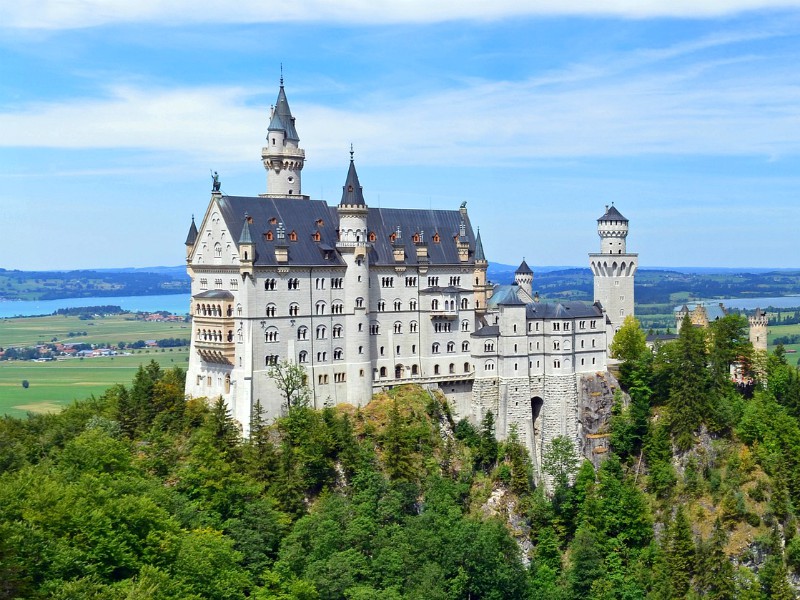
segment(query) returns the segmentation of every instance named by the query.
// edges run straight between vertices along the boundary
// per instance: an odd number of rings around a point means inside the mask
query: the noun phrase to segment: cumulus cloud
[[[354,24],[426,23],[459,20],[490,20],[530,16],[611,16],[634,19],[664,17],[707,18],[737,14],[748,11],[798,8],[800,0],[499,0],[488,2],[484,0],[457,0],[376,2],[367,0],[300,0],[292,2],[265,2],[261,0],[239,0],[233,4],[207,0],[136,0],[71,0],[18,0],[4,7],[4,22],[6,27],[29,29],[69,29],[123,23],[158,23],[170,25],[192,23],[233,23],[316,22]]]

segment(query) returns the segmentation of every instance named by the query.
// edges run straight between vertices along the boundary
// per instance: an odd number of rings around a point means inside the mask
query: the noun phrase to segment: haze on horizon
[[[800,268],[795,252],[800,156],[800,0],[557,2],[412,2],[369,6],[353,1],[306,0],[279,8],[248,0],[223,9],[208,0],[137,4],[113,0],[16,2],[0,26],[0,166],[3,239],[0,268],[31,270],[132,267],[182,264],[184,239],[192,215],[202,216],[209,198],[211,169],[219,172],[225,194],[253,196],[266,190],[260,153],[283,62],[286,90],[307,159],[303,174],[303,193],[337,203],[344,183],[351,142],[368,204],[413,208],[456,208],[464,200],[491,262],[514,265],[524,256],[531,265],[587,265],[587,253],[597,251],[596,220],[611,201],[631,221],[628,250],[639,253],[641,268],[680,266],[746,268]]]

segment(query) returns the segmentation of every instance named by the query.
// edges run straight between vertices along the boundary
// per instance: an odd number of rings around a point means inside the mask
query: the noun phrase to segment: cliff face
[[[609,450],[609,425],[615,392],[620,389],[619,383],[610,372],[600,372],[590,375],[585,375],[580,378],[578,389],[579,450],[582,455],[593,463],[596,469]]]

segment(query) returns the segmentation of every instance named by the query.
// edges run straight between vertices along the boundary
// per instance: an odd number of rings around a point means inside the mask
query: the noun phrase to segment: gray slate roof
[[[533,274],[533,272],[527,264],[524,258],[521,264],[517,269],[514,274]]]
[[[495,337],[499,336],[499,325],[488,325],[483,327],[475,332],[471,334],[471,337]]]
[[[597,318],[602,316],[603,312],[599,305],[576,301],[571,301],[567,302],[536,302],[527,304],[527,319],[555,319],[586,318]]]
[[[501,305],[506,306],[526,306],[525,302],[519,298],[517,286],[504,286],[491,297],[492,305],[497,306]]]
[[[475,250],[474,257],[476,261],[486,261],[483,247],[481,239],[479,227],[477,229],[477,234],[475,244]]]
[[[362,187],[360,184],[352,156],[352,152],[347,178],[344,186],[340,205],[346,205],[365,206],[366,204],[364,200]]]
[[[286,140],[300,141],[295,127],[295,120],[291,113],[284,89],[283,83],[281,82],[278,96],[270,123],[268,129],[270,131],[284,131]]]
[[[194,216],[192,216],[192,220],[185,244],[185,245],[190,246],[194,245],[196,241],[198,235],[198,231],[195,223]]]
[[[284,224],[288,246],[289,265],[322,265],[343,266],[344,262],[335,248],[338,238],[338,207],[327,205],[324,201],[303,199],[296,197],[260,197],[220,196],[219,203],[221,214],[230,232],[239,231],[247,214],[253,219],[249,229],[255,248],[257,266],[277,265],[274,252],[277,241],[277,228],[280,223]],[[427,245],[429,264],[460,264],[454,237],[459,235],[459,226],[462,220],[459,210],[437,210],[368,208],[368,230],[376,235],[368,258],[373,265],[395,265],[393,250],[398,244],[393,245],[390,236],[400,225],[402,236],[399,245],[405,248],[405,261],[401,264],[414,265],[418,263],[413,235],[424,232],[424,241]],[[470,248],[470,258],[467,264],[474,264],[475,239],[468,216],[465,221]],[[273,241],[266,240],[266,231],[272,231]],[[320,235],[320,242],[314,241],[312,237],[318,231]],[[291,241],[291,232],[297,233],[297,241]],[[439,234],[440,242],[433,242],[435,232]]]
[[[233,294],[231,292],[224,290],[208,290],[194,295],[193,298],[198,299],[226,299],[230,300],[234,298]]]
[[[628,222],[628,219],[623,216],[615,207],[613,204],[609,207],[606,207],[606,211],[604,215],[597,220],[599,221],[619,221]]]

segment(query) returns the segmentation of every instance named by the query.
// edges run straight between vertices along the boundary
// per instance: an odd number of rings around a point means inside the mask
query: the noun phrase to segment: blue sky
[[[337,203],[353,142],[360,178],[368,204],[417,208],[456,208],[466,200],[473,224],[479,225],[489,260],[516,265],[524,256],[531,265],[586,265],[586,254],[599,248],[595,221],[612,201],[631,222],[628,250],[639,253],[641,266],[797,267],[800,169],[800,0],[461,1],[366,3],[361,0],[269,2],[241,0],[233,7],[210,1],[22,0],[5,9],[0,31],[0,201],[0,268],[61,269],[181,264],[190,216],[203,214],[210,194],[210,168],[219,171],[224,193],[253,196],[266,190],[260,152],[283,63],[287,93],[307,160],[303,173],[303,193]]]

